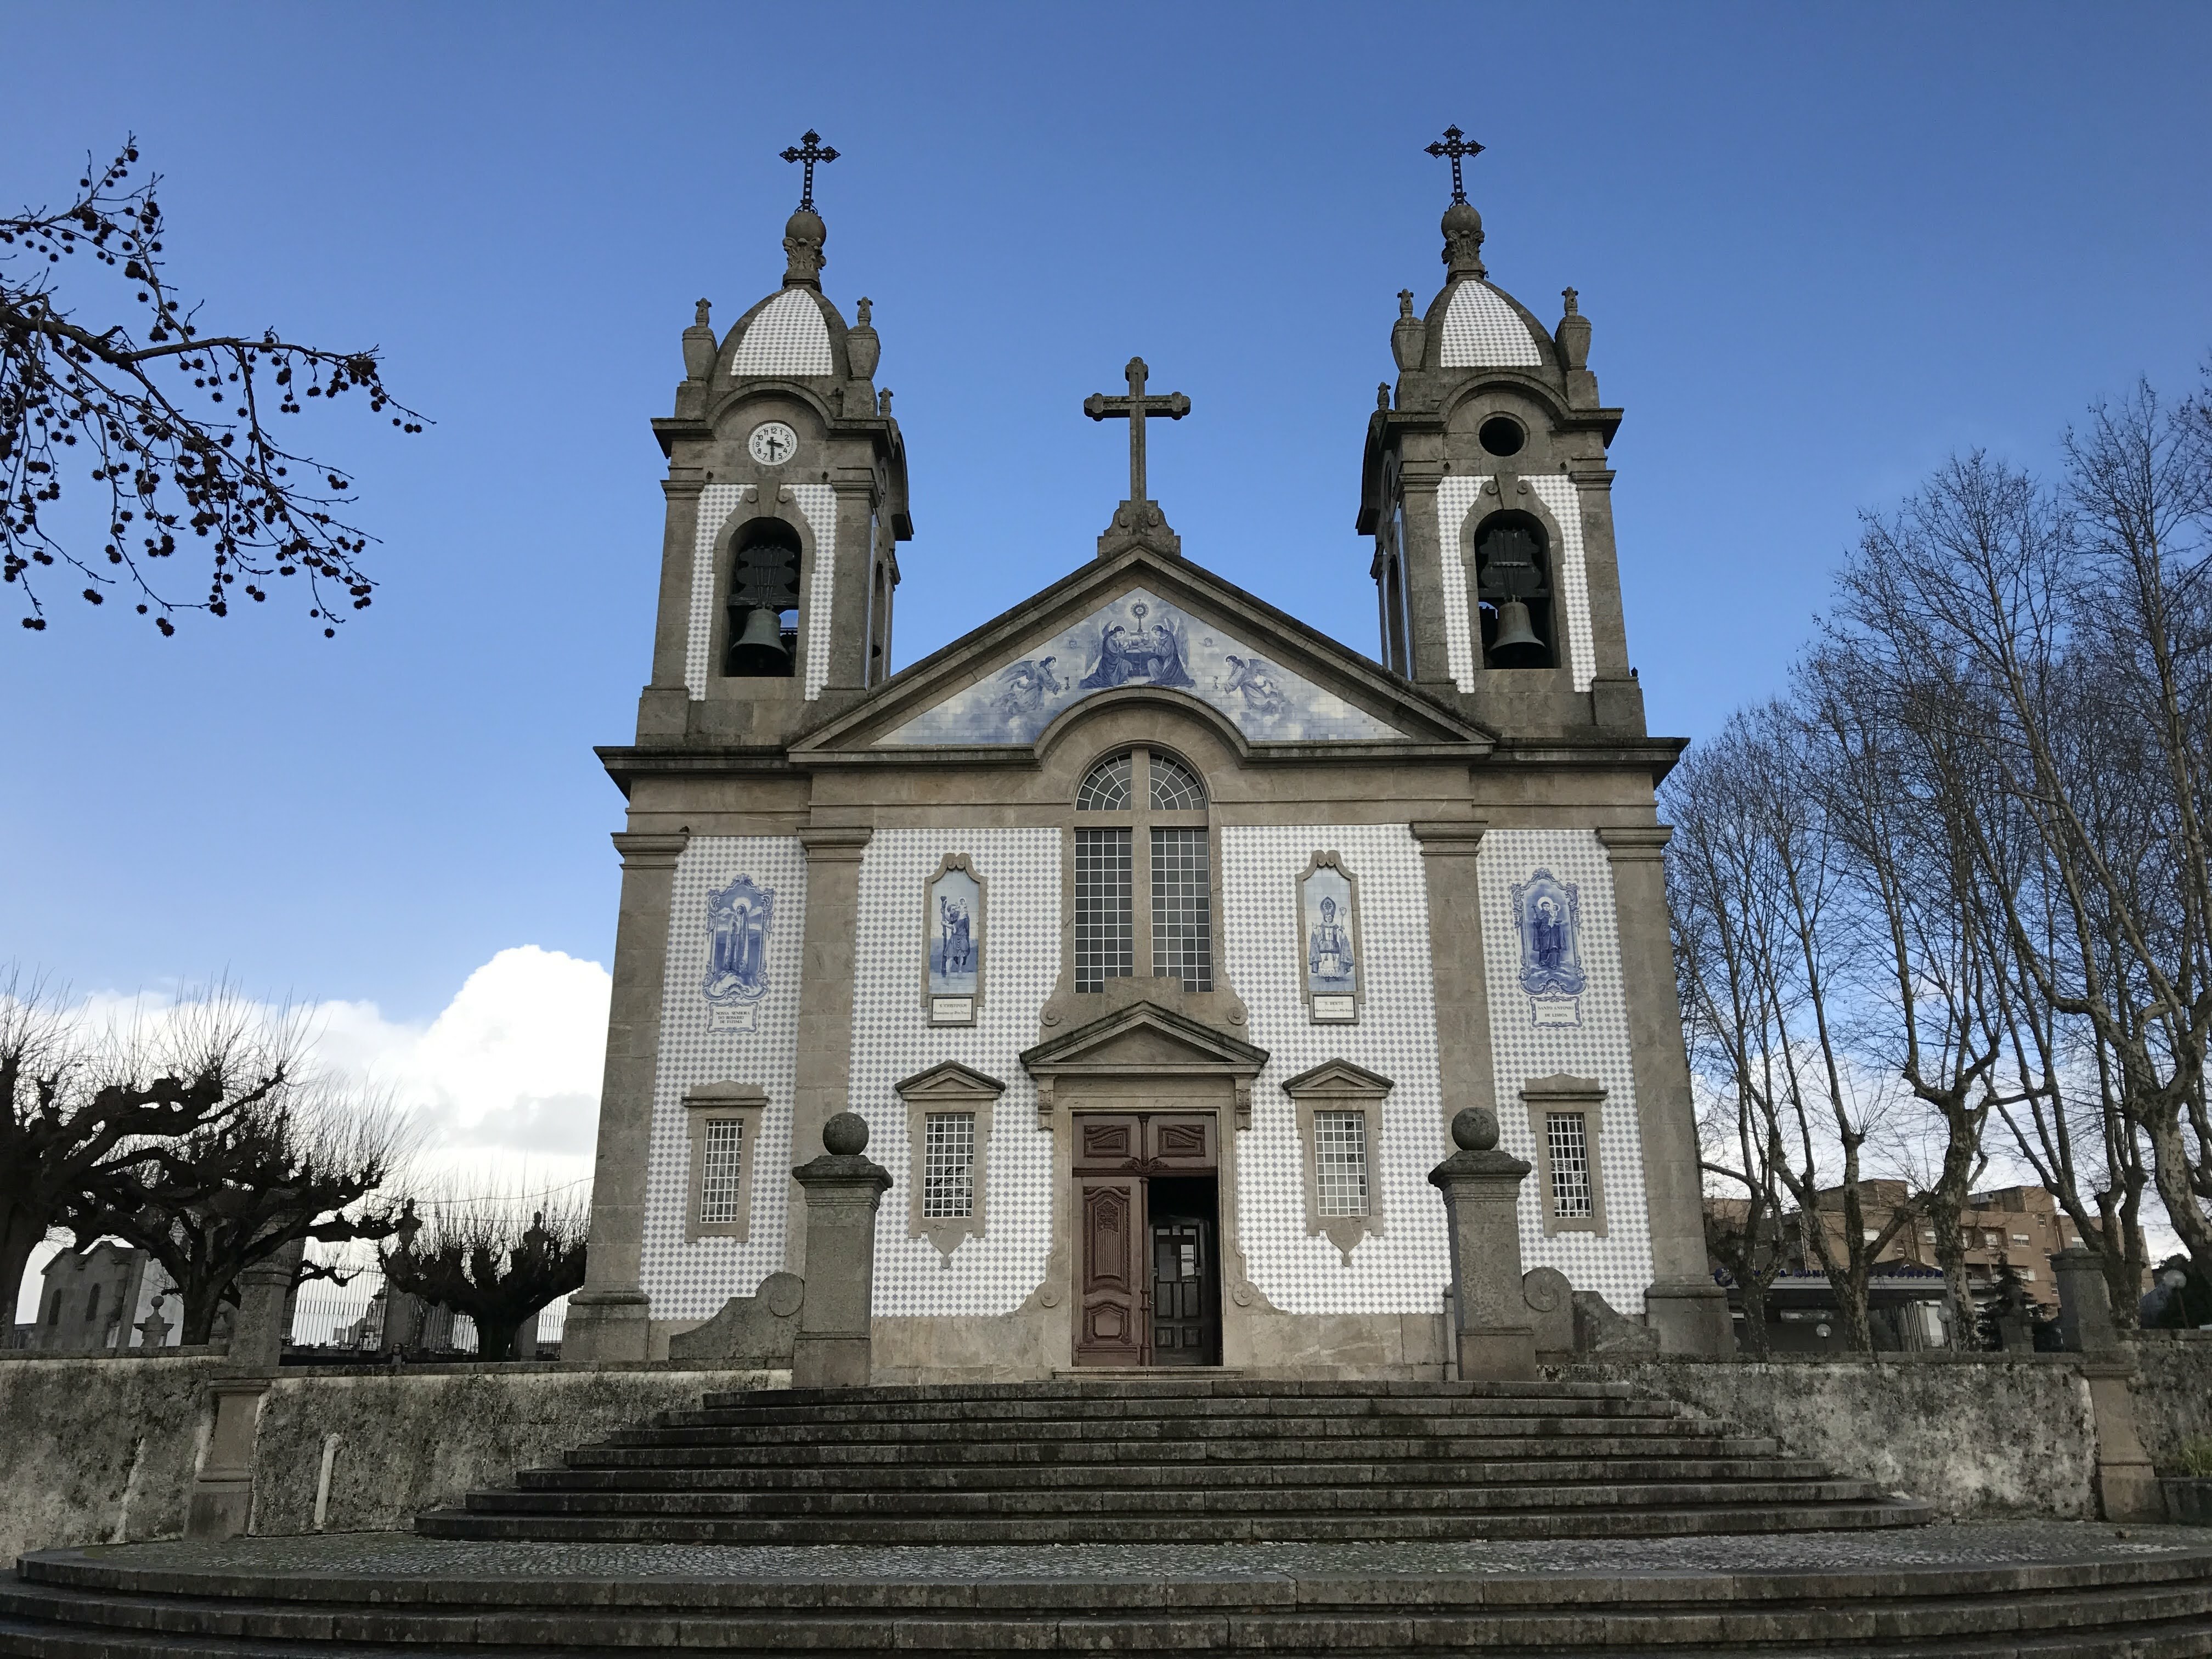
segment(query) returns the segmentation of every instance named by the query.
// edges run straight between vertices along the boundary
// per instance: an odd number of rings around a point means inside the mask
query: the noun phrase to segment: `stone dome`
[[[1480,277],[1465,277],[1454,283],[1442,323],[1438,365],[1443,368],[1542,368],[1545,359],[1530,323],[1503,294]]]
[[[795,376],[827,376],[836,373],[824,301],[813,289],[788,285],[771,297],[748,318],[730,369],[732,375]]]

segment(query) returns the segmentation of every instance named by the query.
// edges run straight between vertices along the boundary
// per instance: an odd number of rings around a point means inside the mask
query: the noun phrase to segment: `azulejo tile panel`
[[[685,681],[690,701],[703,701],[706,692],[713,622],[715,578],[714,552],[720,531],[744,501],[747,487],[740,484],[708,484],[702,489],[696,510],[693,570],[687,619]]]
[[[1443,368],[1541,367],[1542,356],[1529,328],[1516,311],[1496,291],[1480,280],[1462,280],[1453,290],[1443,326],[1442,364]]]
[[[782,290],[752,319],[733,357],[732,375],[828,375],[835,372],[827,324],[815,299],[805,289],[793,288]]]
[[[732,1296],[751,1294],[766,1275],[782,1267],[788,1215],[796,1042],[805,926],[806,866],[797,837],[693,837],[679,857],[674,876],[643,1222],[641,1279],[655,1319],[704,1319]],[[757,1083],[768,1091],[758,1146],[746,1150],[751,1189],[749,1238],[685,1240],[690,1169],[684,1094],[693,1085],[720,1081]],[[763,937],[757,921],[732,943],[729,902],[714,902],[733,888],[758,915],[757,891],[772,894],[772,916]]]
[[[1238,1231],[1248,1278],[1278,1308],[1294,1314],[1437,1312],[1449,1275],[1441,1200],[1425,1177],[1448,1152],[1437,1056],[1425,872],[1418,845],[1406,825],[1229,826],[1222,830],[1224,953],[1229,975],[1248,1007],[1249,1040],[1269,1051],[1269,1060],[1253,1086],[1251,1127],[1237,1136]],[[1329,1238],[1306,1231],[1304,1151],[1285,1081],[1334,1058],[1347,1060],[1390,1079],[1395,1085],[1383,1104],[1379,1144],[1371,1150],[1370,1190],[1381,1218],[1380,1231],[1360,1241],[1347,1267]],[[1314,1024],[1301,996],[1299,881],[1316,851],[1336,851],[1359,884],[1364,999],[1357,1025]]]
[[[1477,866],[1501,1148],[1534,1164],[1538,1160],[1522,1087],[1529,1080],[1560,1073],[1594,1079],[1605,1088],[1598,1158],[1607,1229],[1604,1237],[1575,1231],[1544,1237],[1538,1173],[1523,1182],[1519,1213],[1523,1267],[1556,1267],[1577,1289],[1600,1291],[1618,1312],[1640,1316],[1652,1271],[1633,1066],[1610,863],[1594,830],[1492,830],[1482,840]],[[1578,993],[1563,999],[1558,971],[1545,971],[1552,955],[1536,951],[1516,921],[1516,892],[1547,897],[1573,889],[1577,949],[1570,953],[1582,981]]]
[[[1052,1238],[1052,1138],[1036,1127],[1036,1090],[1018,1056],[1037,1040],[1039,1016],[1056,980],[1060,963],[1061,843],[1058,829],[879,829],[866,848],[860,873],[849,1103],[871,1125],[868,1154],[893,1176],[878,1216],[874,1312],[890,1316],[1000,1314],[1015,1310],[1042,1282]],[[912,1162],[906,1108],[895,1091],[896,1082],[950,1059],[1005,1083],[985,1149],[983,1232],[963,1240],[948,1261],[928,1239],[908,1235]],[[973,1026],[930,1026],[921,997],[926,882],[950,853],[967,854],[990,894],[981,943],[985,996]]]
[[[1067,708],[1094,693],[1132,684],[1181,690],[1218,708],[1253,740],[1384,739],[1397,735],[1391,727],[1294,672],[1267,659],[1229,634],[1138,587],[1105,605],[1058,635],[1032,643],[1019,659],[909,720],[880,741],[888,745],[1027,744]]]

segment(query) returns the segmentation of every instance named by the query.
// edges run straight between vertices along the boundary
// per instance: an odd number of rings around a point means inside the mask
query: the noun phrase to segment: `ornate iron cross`
[[[803,147],[790,147],[781,153],[781,158],[788,162],[804,162],[803,191],[799,210],[811,212],[814,207],[812,193],[815,167],[817,162],[826,164],[838,159],[839,152],[833,148],[819,147],[819,133],[811,130],[803,134]]]
[[[1462,130],[1455,125],[1445,129],[1443,139],[1426,147],[1426,153],[1435,157],[1448,157],[1451,163],[1453,191],[1452,199],[1455,204],[1465,204],[1467,200],[1462,183],[1462,158],[1479,155],[1486,148],[1480,143],[1464,138]]]
[[[1190,412],[1191,400],[1182,393],[1146,396],[1146,389],[1149,367],[1139,357],[1133,357],[1125,368],[1129,392],[1123,397],[1094,393],[1085,399],[1084,411],[1095,421],[1123,417],[1130,422],[1130,501],[1138,502],[1146,501],[1146,421],[1148,413],[1179,421]]]

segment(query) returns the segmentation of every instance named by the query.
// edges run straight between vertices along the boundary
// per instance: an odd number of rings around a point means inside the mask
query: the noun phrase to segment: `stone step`
[[[932,1444],[968,1441],[1078,1443],[1091,1441],[1180,1443],[1332,1438],[1370,1441],[1419,1437],[1663,1439],[1681,1435],[1725,1434],[1728,1425],[1713,1421],[1668,1417],[1528,1417],[1468,1418],[1451,1415],[1317,1418],[1297,1414],[1269,1419],[1182,1419],[1124,1418],[939,1423],[848,1422],[731,1426],[660,1423],[615,1431],[599,1443],[622,1446],[724,1446],[738,1449],[805,1444]]]
[[[1670,1400],[1614,1398],[1506,1399],[1441,1396],[1298,1398],[1294,1400],[1178,1395],[1154,1401],[1056,1399],[927,1401],[891,1406],[874,1401],[864,1392],[859,1400],[836,1406],[763,1405],[663,1412],[653,1421],[674,1427],[900,1423],[1000,1423],[1033,1419],[1067,1423],[1110,1419],[1185,1421],[1197,1419],[1263,1420],[1290,1413],[1304,1419],[1437,1417],[1470,1419],[1539,1415],[1551,1417],[1681,1419],[1687,1409]]]
[[[1887,1495],[1869,1482],[1837,1479],[1810,1481],[1762,1480],[1530,1486],[1500,1485],[1409,1487],[1397,1485],[1123,1491],[1094,1489],[915,1492],[630,1492],[487,1489],[467,1492],[465,1507],[477,1513],[560,1515],[916,1517],[1079,1516],[1105,1516],[1456,1513],[1474,1517],[1547,1509],[1647,1509],[1741,1504],[1788,1505],[1880,1501]]]
[[[1773,1439],[1686,1434],[1662,1440],[1616,1437],[1444,1437],[1373,1440],[1295,1438],[1272,1440],[1252,1438],[1168,1445],[1148,1440],[1087,1440],[1068,1444],[1054,1442],[766,1444],[740,1449],[720,1445],[591,1444],[566,1454],[567,1463],[580,1468],[717,1467],[742,1462],[750,1466],[792,1467],[994,1463],[1147,1463],[1321,1462],[1480,1463],[1483,1462],[1540,1460],[1555,1454],[1582,1458],[1632,1457],[1669,1454],[1694,1458],[1756,1458],[1780,1455],[1783,1448]]]
[[[1460,1382],[1320,1379],[1268,1379],[1218,1376],[1160,1370],[1144,1379],[1120,1378],[1094,1382],[1067,1379],[989,1383],[872,1385],[861,1390],[835,1389],[714,1391],[704,1395],[707,1409],[784,1405],[895,1407],[911,1402],[1125,1399],[1164,1401],[1180,1396],[1267,1399],[1334,1398],[1539,1399],[1624,1400],[1647,1398],[1628,1383],[1584,1382]]]
[[[879,1517],[866,1516],[755,1517],[655,1515],[500,1514],[465,1509],[431,1510],[416,1517],[416,1533],[428,1538],[659,1543],[928,1545],[983,1543],[1034,1544],[1434,1540],[1674,1537],[1730,1533],[1836,1531],[1924,1524],[1932,1516],[1926,1506],[1893,1499],[1854,1503],[1762,1506],[1755,1502],[1646,1508],[1553,1509],[1479,1514],[1207,1515]]]
[[[1656,1457],[1646,1454],[1634,1458],[1590,1460],[1561,1458],[1515,1462],[1376,1463],[1363,1461],[1317,1463],[1176,1463],[1054,1465],[1048,1473],[1053,1485],[1065,1488],[1273,1487],[1359,1484],[1438,1485],[1540,1483],[1559,1485],[1660,1480],[1819,1480],[1831,1473],[1817,1461],[1780,1457],[1732,1460]],[[848,1490],[919,1491],[1030,1489],[1043,1477],[1036,1464],[773,1468],[732,1463],[698,1468],[550,1467],[519,1471],[517,1485],[530,1490]]]
[[[1608,1568],[1589,1551],[1566,1573],[1268,1571],[1160,1577],[1091,1561],[1042,1578],[1009,1559],[1007,1572],[857,1579],[832,1571],[790,1578],[730,1577],[695,1560],[690,1571],[641,1569],[637,1558],[601,1558],[597,1571],[548,1572],[541,1557],[500,1570],[495,1552],[477,1551],[473,1577],[439,1570],[433,1547],[416,1545],[418,1571],[354,1571],[313,1559],[295,1565],[136,1567],[149,1550],[55,1551],[25,1559],[19,1582],[0,1584],[0,1653],[36,1659],[276,1659],[277,1655],[368,1659],[440,1651],[532,1659],[590,1659],[657,1647],[770,1659],[855,1659],[860,1655],[1113,1652],[1133,1659],[1229,1650],[1286,1659],[1407,1659],[1453,1650],[1497,1659],[1667,1659],[1818,1654],[1827,1659],[2200,1659],[2212,1653],[2212,1549],[2062,1561],[1918,1562],[1911,1553],[1804,1566],[1847,1553],[1817,1545],[1785,1569],[1762,1561],[1759,1540],[1742,1539],[1743,1571],[1626,1563]],[[286,1540],[245,1540],[281,1552]]]

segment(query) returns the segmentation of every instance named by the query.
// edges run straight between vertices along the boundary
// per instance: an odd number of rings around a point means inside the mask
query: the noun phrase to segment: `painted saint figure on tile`
[[[972,995],[976,992],[981,904],[979,884],[972,874],[962,869],[945,869],[932,883],[928,991],[933,995]]]
[[[1318,854],[1299,881],[1303,969],[1310,1014],[1316,1019],[1333,1021],[1356,1019],[1359,987],[1358,945],[1355,915],[1355,886],[1349,874],[1336,862],[1334,854]]]
[[[717,1029],[754,1029],[757,1006],[769,990],[767,946],[773,921],[775,892],[742,874],[726,886],[709,895],[708,905],[708,957],[701,990],[714,1014]]]
[[[1532,1024],[1540,1026],[1569,1026],[1580,1024],[1578,1000],[1587,983],[1580,956],[1578,886],[1558,880],[1547,869],[1540,868],[1513,889],[1515,919],[1520,941],[1520,983],[1530,1000]]]

